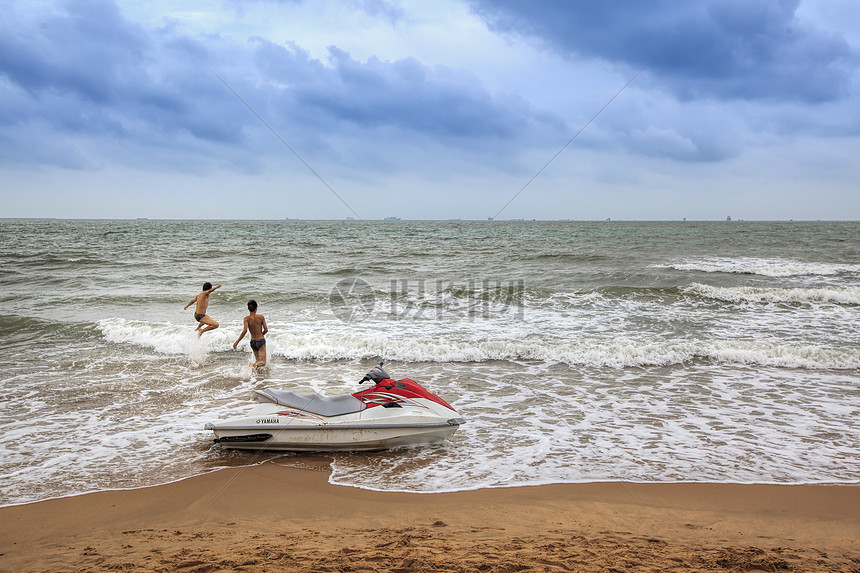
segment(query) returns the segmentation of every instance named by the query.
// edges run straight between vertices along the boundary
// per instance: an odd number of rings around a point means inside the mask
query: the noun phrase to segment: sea
[[[88,492],[153,486],[216,470],[271,461],[289,466],[325,460],[332,484],[384,491],[437,492],[545,484],[595,482],[860,483],[860,222],[330,221],[0,220],[0,505],[12,505]],[[466,421],[449,442],[436,446],[364,453],[307,454],[238,452],[222,449],[203,425],[247,412],[257,389],[313,390],[330,396],[357,391],[363,374],[381,361],[392,378],[413,378],[452,404]],[[247,338],[233,351],[249,299],[255,299],[268,324],[269,366],[252,371]],[[212,294],[208,311],[221,327],[197,338],[192,308],[182,310],[207,282],[224,285]]]

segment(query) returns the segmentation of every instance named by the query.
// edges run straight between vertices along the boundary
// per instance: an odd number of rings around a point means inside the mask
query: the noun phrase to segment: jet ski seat
[[[293,408],[324,416],[334,416],[358,412],[366,409],[366,404],[350,394],[331,397],[326,397],[314,392],[307,394],[301,394],[291,391],[271,389],[256,390],[256,395],[258,402],[272,402],[289,408]]]

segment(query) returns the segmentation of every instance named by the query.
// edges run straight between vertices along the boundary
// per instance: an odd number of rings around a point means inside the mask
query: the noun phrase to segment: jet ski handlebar
[[[380,364],[373,368],[361,379],[359,383],[363,383],[367,381],[373,381],[374,383],[378,383],[385,379],[389,379],[390,377],[384,370],[382,367],[382,362],[378,363]]]

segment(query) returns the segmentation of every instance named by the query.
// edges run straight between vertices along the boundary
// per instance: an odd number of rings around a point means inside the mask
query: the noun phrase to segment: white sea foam
[[[480,382],[462,391],[453,403],[468,420],[446,446],[376,456],[335,458],[331,482],[368,489],[435,492],[514,485],[583,482],[599,480],[789,483],[857,480],[856,457],[850,452],[860,439],[852,429],[852,416],[860,415],[860,404],[842,402],[839,384],[852,384],[850,375],[829,383],[820,377],[802,378],[770,371],[721,373],[717,370],[693,369],[666,375],[624,374],[615,380],[583,379],[578,385],[564,385],[545,370],[522,373],[510,382],[477,373]]]
[[[439,325],[398,323],[397,328],[355,329],[349,325],[331,323],[323,326],[316,324],[296,324],[279,331],[275,325],[267,338],[268,355],[294,360],[334,361],[372,359],[378,357],[406,362],[462,362],[469,363],[504,360],[513,361],[529,360],[550,363],[617,368],[682,364],[698,360],[729,364],[757,365],[812,369],[847,369],[860,367],[860,348],[802,344],[740,338],[668,340],[598,335],[584,338],[574,331],[568,336],[523,336],[522,329],[509,332],[486,333],[486,324],[464,325],[459,332],[441,333]],[[231,346],[227,333],[207,333],[203,342],[185,327],[109,318],[99,323],[107,341],[143,346],[168,355],[187,354],[193,363],[204,364],[208,352],[228,352]],[[538,324],[531,328],[542,330],[544,325]]]
[[[799,304],[822,303],[828,303],[850,305],[860,305],[860,288],[853,287],[843,288],[834,287],[812,288],[795,287],[791,288],[723,287],[719,287],[697,283],[693,283],[681,289],[682,292],[733,303],[748,302]]]
[[[416,342],[418,328],[404,323],[395,337],[370,330],[356,333],[348,325],[304,326],[308,340],[274,321],[270,344],[274,353],[270,374],[249,372],[246,359],[220,350],[210,351],[206,369],[175,361],[174,325],[116,320],[103,323],[105,337],[125,332],[120,342],[155,352],[114,372],[110,362],[91,363],[89,396],[63,411],[62,394],[23,392],[0,405],[3,427],[4,469],[0,478],[0,503],[13,503],[96,489],[138,486],[170,481],[192,468],[199,473],[224,464],[232,455],[211,444],[212,434],[202,429],[206,422],[234,416],[252,407],[252,390],[262,387],[311,388],[329,395],[353,391],[362,372],[354,365],[320,356],[359,359],[373,354],[418,356],[387,366],[393,376],[416,378],[454,405],[467,422],[448,444],[438,447],[371,454],[334,456],[332,483],[379,490],[444,491],[533,484],[625,479],[635,481],[848,482],[857,480],[856,452],[860,446],[854,426],[860,410],[855,396],[857,352],[762,341],[638,341],[617,336],[611,343],[554,339],[538,342],[487,340],[471,349],[463,340],[441,344],[432,331]],[[286,359],[286,354],[304,348],[313,361]],[[450,360],[453,352],[477,352],[480,359]],[[834,370],[816,371],[823,363],[855,369],[842,374]],[[705,355],[713,364],[689,364]],[[137,372],[148,384],[141,388]]]
[[[33,409],[25,397],[1,404],[0,415],[4,429],[0,442],[4,455],[3,471],[0,477],[0,503],[18,503],[102,489],[138,487],[171,481],[188,473],[176,471],[183,466],[196,464],[202,473],[212,445],[211,434],[202,428],[206,422],[233,415],[245,410],[254,385],[241,381],[225,393],[217,392],[210,378],[194,378],[187,369],[179,376],[171,375],[171,368],[152,376],[166,366],[152,363],[143,377],[155,385],[142,392],[136,378],[120,374],[109,384],[97,383],[91,388],[92,400],[77,400],[73,407],[52,400]],[[15,415],[20,411],[29,411],[26,419]],[[109,387],[111,392],[101,392],[101,385]],[[161,379],[163,383],[157,385],[152,381]]]
[[[843,369],[860,367],[860,348],[853,346],[835,346],[752,339],[736,336],[729,338],[731,331],[706,339],[683,339],[654,337],[608,336],[599,331],[585,336],[578,330],[544,333],[547,329],[543,323],[523,324],[506,331],[501,323],[494,329],[485,324],[464,324],[455,332],[443,326],[410,323],[358,332],[338,325],[295,325],[286,333],[269,333],[269,353],[293,360],[358,360],[379,357],[406,362],[452,362],[475,363],[491,361],[532,361],[583,366],[620,368],[643,366],[665,366],[701,360],[727,364],[757,365],[812,369]]]
[[[759,275],[774,277],[785,277],[803,275],[813,275],[828,276],[843,273],[860,273],[860,264],[811,262],[782,259],[742,258],[711,257],[711,258],[687,260],[658,265],[653,265],[657,268],[668,268],[683,271],[698,271],[708,273],[733,273]]]
[[[334,456],[332,483],[372,489],[411,491],[446,491],[533,484],[603,480],[755,482],[856,482],[859,439],[854,427],[860,412],[854,374],[740,366],[648,366],[619,370],[509,360],[503,367],[497,362],[394,363],[386,365],[393,377],[414,377],[454,405],[467,422],[446,446],[378,453]],[[132,366],[91,388],[92,403],[81,401],[65,411],[52,394],[43,402],[26,393],[0,405],[3,426],[4,470],[0,476],[0,503],[14,503],[97,489],[149,485],[173,480],[189,471],[201,472],[226,464],[231,454],[211,445],[212,434],[202,429],[206,422],[234,416],[252,407],[252,390],[262,387],[311,388],[327,394],[355,391],[362,369],[342,362],[282,362],[275,356],[269,379],[255,380],[244,371],[245,359],[217,352],[206,369],[177,368],[175,360],[147,363],[147,389],[143,398]],[[713,353],[728,353],[732,363],[746,363],[748,355],[737,356],[738,346],[715,344]]]
[[[287,335],[273,335],[269,337],[270,353],[292,360],[358,360],[378,357],[405,362],[460,362],[469,363],[506,360],[511,361],[531,360],[550,363],[617,368],[681,364],[697,360],[706,360],[728,364],[754,364],[792,368],[823,369],[860,368],[860,348],[831,348],[812,345],[798,345],[752,340],[725,340],[651,341],[617,337],[611,339],[530,341],[517,339],[445,340],[414,334],[405,337],[379,333],[368,335],[310,333],[305,335],[293,333]]]
[[[172,355],[181,354],[189,355],[195,362],[203,362],[206,352],[228,349],[229,335],[223,330],[219,329],[198,337],[194,329],[186,325],[178,325],[167,322],[151,322],[118,318],[102,319],[96,324],[107,342],[134,345],[152,349],[162,354]]]

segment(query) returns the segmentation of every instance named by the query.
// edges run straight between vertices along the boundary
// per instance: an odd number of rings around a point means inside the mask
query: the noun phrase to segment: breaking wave
[[[476,363],[490,361],[532,361],[583,366],[620,368],[650,366],[665,366],[701,361],[717,363],[808,369],[841,369],[860,368],[860,348],[801,344],[755,340],[647,340],[624,337],[607,337],[534,339],[522,338],[514,333],[489,337],[476,330],[447,337],[435,336],[422,324],[409,331],[402,328],[392,333],[379,330],[358,330],[332,322],[326,327],[303,325],[279,328],[275,323],[267,338],[270,355],[301,361],[359,360],[377,358],[410,362],[449,362]],[[137,345],[168,355],[231,351],[234,332],[214,331],[199,340],[187,326],[108,318],[98,324],[108,342]]]
[[[810,288],[799,287],[791,288],[723,287],[719,287],[696,283],[681,288],[682,292],[708,298],[735,303],[749,302],[762,303],[806,304],[817,303],[828,303],[846,305],[860,305],[860,288],[840,288],[832,287]]]
[[[860,273],[860,264],[850,264],[810,262],[778,259],[743,258],[729,258],[715,257],[698,260],[688,260],[658,265],[654,265],[655,268],[667,268],[682,271],[696,271],[708,273],[729,273],[759,275],[771,277],[782,277],[812,275],[829,276],[845,273]]]

